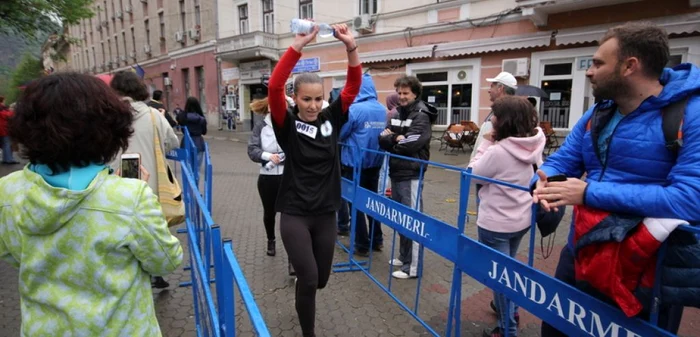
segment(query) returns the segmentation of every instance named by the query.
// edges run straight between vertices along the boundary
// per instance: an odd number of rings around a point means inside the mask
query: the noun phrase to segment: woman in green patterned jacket
[[[182,262],[182,248],[177,238],[171,235],[157,199],[145,181],[122,178],[112,173],[107,164],[121,151],[127,148],[132,129],[132,115],[128,106],[105,84],[95,77],[74,73],[58,73],[35,81],[26,88],[10,123],[11,137],[22,146],[22,156],[31,162],[23,169],[0,179],[0,257],[19,268],[19,290],[21,298],[22,336],[161,336],[154,308],[149,275],[164,275],[175,270]]]

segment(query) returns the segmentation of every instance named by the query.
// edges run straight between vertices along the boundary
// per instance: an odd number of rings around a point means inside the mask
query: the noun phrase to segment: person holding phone
[[[39,78],[28,85],[18,103],[15,117],[10,120],[10,134],[21,146],[21,156],[30,162],[23,170],[15,172],[0,179],[0,252],[0,258],[19,269],[19,292],[21,300],[21,328],[26,336],[162,336],[156,316],[149,274],[162,275],[175,271],[183,260],[183,251],[179,240],[170,233],[157,198],[144,180],[125,179],[113,174],[108,164],[127,148],[133,131],[133,115],[129,106],[98,78],[84,74],[61,72]],[[143,179],[148,181],[148,172],[142,171]]]
[[[158,195],[158,182],[155,152],[154,133],[157,132],[161,141],[161,149],[164,154],[169,152],[177,147],[179,141],[172,128],[165,117],[157,110],[148,106],[145,101],[149,99],[149,95],[147,87],[137,74],[131,71],[120,71],[115,74],[110,81],[110,85],[124,101],[130,105],[133,116],[133,125],[134,132],[129,141],[128,146],[125,153],[139,153],[141,163],[147,171],[152,173],[147,182],[154,194]],[[169,287],[169,283],[159,276],[155,276],[153,282],[153,288],[161,289]],[[121,154],[110,164],[113,169],[118,169],[121,163]],[[156,121],[154,126],[152,115]]]
[[[536,112],[526,98],[515,96],[505,96],[496,100],[493,105],[491,121],[493,128],[490,135],[482,141],[476,155],[469,165],[473,170],[473,174],[522,186],[527,186],[534,173],[532,165],[542,165],[542,155],[546,141],[543,131],[538,127]],[[478,192],[480,200],[477,221],[479,242],[512,257],[516,256],[520,242],[531,226],[531,195],[527,192],[481,180],[482,187]],[[494,291],[494,306],[499,315],[497,327],[484,331],[483,336],[498,337],[504,335],[507,322],[509,336],[517,336],[517,326],[515,306],[505,295]]]
[[[298,278],[295,288],[295,305],[304,337],[315,336],[315,300],[317,289],[325,288],[331,272],[336,234],[335,222],[341,199],[340,184],[340,170],[338,142],[340,129],[348,121],[348,110],[360,90],[362,72],[357,46],[351,31],[345,24],[333,25],[335,37],[343,43],[348,59],[347,82],[338,100],[326,108],[322,108],[324,100],[323,80],[316,73],[304,73],[296,75],[293,91],[294,106],[288,106],[285,97],[285,84],[301,55],[302,49],[315,38],[319,30],[317,25],[310,34],[297,36],[275,67],[269,82],[269,101],[272,123],[277,140],[286,157],[284,171],[276,203],[277,210],[281,212],[280,227],[282,240]]]

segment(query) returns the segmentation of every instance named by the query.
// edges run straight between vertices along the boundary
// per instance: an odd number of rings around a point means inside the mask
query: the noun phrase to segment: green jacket
[[[8,175],[0,180],[0,256],[19,269],[19,290],[21,298],[22,336],[162,336],[155,314],[149,275],[165,275],[175,270],[182,262],[183,252],[179,241],[169,231],[157,199],[145,182],[110,175],[107,169],[101,171],[84,190],[77,191],[52,187],[27,166],[24,170]]]

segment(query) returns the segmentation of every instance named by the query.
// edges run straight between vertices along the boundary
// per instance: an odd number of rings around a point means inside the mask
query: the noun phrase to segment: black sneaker
[[[499,312],[496,307],[494,302],[493,299],[490,303],[490,307],[493,311],[494,313],[499,314]],[[515,312],[514,314],[514,318],[516,322],[516,324],[520,325],[520,317],[518,312]]]
[[[379,245],[375,245],[372,249],[372,250],[377,252],[381,252],[384,247],[383,244],[377,244]]]
[[[354,252],[355,255],[362,257],[369,257],[369,250],[367,249],[356,248]]]
[[[160,289],[164,289],[169,287],[171,285],[161,277],[154,277],[153,279],[152,286],[153,288]]]

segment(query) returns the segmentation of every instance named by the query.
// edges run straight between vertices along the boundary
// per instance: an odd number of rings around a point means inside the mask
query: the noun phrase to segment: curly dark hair
[[[413,94],[414,94],[420,99],[422,92],[422,84],[418,78],[414,76],[403,75],[397,78],[394,83],[394,87],[397,89],[401,87],[409,87]]]
[[[137,74],[131,71],[120,71],[115,74],[110,83],[110,85],[120,96],[129,97],[136,101],[145,101],[151,98],[146,85]]]
[[[494,129],[494,140],[501,140],[510,137],[529,137],[536,134],[536,128],[538,124],[537,112],[527,98],[518,96],[505,96],[496,100],[492,107],[493,112],[496,118],[496,124],[493,125]]]
[[[76,73],[56,73],[37,80],[28,85],[18,102],[15,114],[9,123],[9,133],[11,138],[22,146],[21,156],[27,159],[33,164],[46,164],[56,173],[65,172],[72,166],[83,167],[93,163],[104,164],[111,162],[118,153],[127,149],[129,138],[133,132],[132,126],[133,118],[129,105],[120,99],[114,91],[98,78],[88,75]]]

